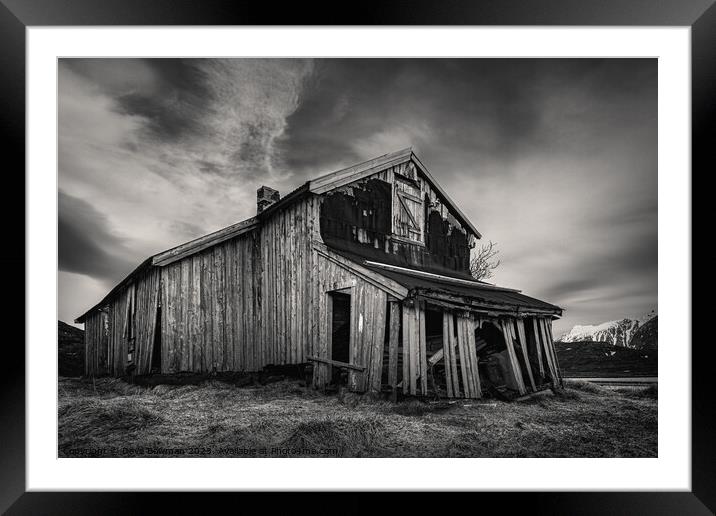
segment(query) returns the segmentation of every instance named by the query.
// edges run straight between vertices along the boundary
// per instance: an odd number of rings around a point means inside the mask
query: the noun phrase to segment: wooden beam
[[[456,334],[458,347],[459,351],[460,367],[465,395],[468,399],[473,397],[473,387],[470,376],[468,352],[467,353],[465,338],[463,330],[463,325],[460,317],[458,315],[457,324],[457,330]]]
[[[257,217],[253,217],[227,227],[180,245],[156,255],[152,259],[152,265],[160,266],[164,266],[179,260],[188,255],[193,254],[237,236],[255,229],[259,223]]]
[[[473,378],[474,390],[475,397],[480,398],[482,397],[480,380],[479,375],[478,358],[476,348],[474,326],[472,319],[468,317],[465,322],[465,328],[467,340],[468,354],[470,359]]]
[[[526,335],[524,327],[524,321],[521,319],[517,319],[516,322],[517,332],[523,353],[524,360],[527,368],[531,387],[533,392],[536,392],[536,387],[529,359],[529,352],[528,354]]]
[[[453,382],[453,392],[455,397],[460,397],[461,395],[460,384],[457,365],[457,348],[456,350],[457,341],[455,336],[454,319],[454,314],[451,312],[448,313],[448,326],[449,324],[448,333],[449,339],[448,348],[450,351],[450,362],[451,374]]]
[[[330,359],[313,356],[307,356],[306,358],[307,360],[335,366],[340,368],[344,368],[362,372],[366,371],[364,366],[347,363]]]
[[[407,394],[409,390],[410,376],[410,322],[409,324],[410,316],[410,307],[404,303],[402,307],[402,339],[403,361],[402,389],[404,394]]]
[[[512,319],[502,319],[501,322],[503,333],[505,340],[512,369],[520,394],[525,394],[526,390],[522,376],[518,360],[514,349],[513,336],[510,326],[512,323]]]
[[[546,325],[544,319],[540,318],[538,322],[543,340],[544,347],[546,356],[548,357],[548,361],[554,385],[555,385],[559,382],[559,378],[555,361],[554,352],[553,348],[547,334]]]
[[[449,276],[403,267],[385,263],[366,260],[365,263],[371,266],[402,273],[417,277],[423,277],[429,279],[434,279],[446,283],[472,287],[487,290],[494,290],[517,293],[521,292],[520,290],[503,287],[499,287],[495,285],[476,280],[472,280],[457,278]]]
[[[418,308],[415,303],[408,309],[409,313],[409,329],[408,333],[409,337],[409,350],[410,372],[409,377],[410,395],[417,395],[417,378],[419,374],[418,353],[419,353],[418,344],[419,335],[418,334],[418,326],[416,318],[417,316]]]
[[[326,245],[314,241],[313,246],[318,255],[351,272],[360,278],[374,286],[399,299],[404,299],[408,294],[408,289],[399,283],[392,280],[378,273],[340,255],[330,250]]]
[[[554,345],[552,330],[552,321],[545,319],[544,323],[547,331],[547,334],[553,354],[556,370],[559,380],[561,386],[563,386],[563,380],[558,358]]]
[[[545,332],[542,319],[541,318],[537,320],[537,326],[539,330],[542,346],[547,364],[553,384],[557,381],[556,375],[556,371],[553,363],[552,358],[547,341],[546,332]]]
[[[450,358],[452,343],[449,337],[450,328],[449,325],[450,321],[448,312],[443,312],[443,349],[439,351],[431,357],[431,361],[437,354],[445,355],[445,371],[447,395],[450,399],[454,397],[451,365]],[[435,363],[437,363],[436,359]]]
[[[390,310],[389,317],[389,357],[388,382],[391,388],[395,391],[397,384],[398,373],[397,369],[398,365],[398,344],[401,312],[399,303],[394,301],[389,301],[389,306]]]
[[[423,395],[427,395],[427,377],[428,373],[427,369],[426,352],[426,335],[424,302],[416,303],[416,313],[418,321],[418,342],[420,367],[421,389]]]
[[[538,360],[538,364],[541,378],[542,381],[545,376],[545,371],[543,359],[543,355],[540,336],[537,322],[537,318],[532,318],[533,328],[533,332],[535,343]]]

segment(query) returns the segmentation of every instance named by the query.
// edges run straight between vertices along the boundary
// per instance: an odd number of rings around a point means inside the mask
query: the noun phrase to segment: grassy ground
[[[395,404],[349,393],[327,396],[289,380],[258,387],[238,387],[217,381],[208,381],[200,385],[141,387],[113,379],[90,381],[62,378],[59,385],[59,455],[64,457],[87,456],[198,456],[221,457],[252,456],[260,457],[309,456],[373,457],[657,457],[657,393],[655,388],[609,389],[586,383],[568,382],[566,390],[544,393],[523,401],[508,403],[489,400],[428,403],[412,400]]]

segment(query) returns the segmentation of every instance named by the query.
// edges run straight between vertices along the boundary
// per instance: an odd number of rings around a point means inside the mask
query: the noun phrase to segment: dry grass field
[[[115,379],[86,380],[61,378],[58,392],[59,452],[60,457],[247,457],[657,457],[657,388],[607,388],[585,383],[568,382],[565,390],[549,391],[525,400],[509,403],[492,400],[424,402],[411,400],[395,403],[349,393],[325,395],[304,386],[298,380],[286,380],[262,386],[239,387],[212,379],[199,385],[141,387]]]

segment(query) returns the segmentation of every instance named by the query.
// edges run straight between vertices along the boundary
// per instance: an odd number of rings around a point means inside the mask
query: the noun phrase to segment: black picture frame
[[[18,224],[18,210],[25,214],[25,28],[32,26],[97,25],[426,25],[691,26],[692,55],[692,191],[696,179],[705,176],[713,159],[708,129],[714,126],[716,79],[716,7],[713,0],[603,0],[395,1],[363,1],[349,9],[338,9],[335,4],[293,2],[279,6],[263,2],[212,0],[0,0],[0,59],[2,75],[0,100],[3,132],[2,143],[6,200],[2,204],[6,250],[1,259],[6,273],[5,322],[13,330],[6,336],[1,379],[3,423],[0,427],[0,510],[13,514],[116,514],[149,508],[150,498],[160,496],[163,509],[181,508],[183,513],[193,507],[187,493],[155,494],[123,493],[25,492],[25,352],[19,341],[25,342],[25,278],[18,271],[33,274],[26,267],[24,224]],[[708,340],[692,347],[692,492],[474,493],[476,508],[499,503],[502,511],[528,506],[529,514],[712,514],[716,509],[716,445],[711,430],[714,426],[714,389],[709,384],[710,350],[713,345]],[[226,494],[222,503],[236,503],[225,498],[240,497],[243,505],[265,504],[260,494]],[[711,303],[693,304],[692,321],[704,320]],[[360,502],[345,504],[355,512],[374,509],[374,505]],[[425,503],[424,496],[414,496],[402,510]],[[210,508],[205,502],[198,502],[204,511]],[[693,223],[701,219],[692,211]],[[288,502],[295,507],[298,500]]]

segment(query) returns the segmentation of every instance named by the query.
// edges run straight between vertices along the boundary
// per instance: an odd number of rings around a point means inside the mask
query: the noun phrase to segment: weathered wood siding
[[[156,328],[157,307],[159,303],[160,271],[156,269],[151,269],[133,285],[134,293],[133,314],[135,345],[134,360],[136,365],[135,374],[147,374],[151,371],[152,352]]]
[[[256,366],[260,368],[267,364],[281,365],[303,363],[310,348],[310,341],[314,334],[315,321],[313,316],[317,303],[315,295],[316,270],[312,245],[318,224],[318,197],[311,195],[302,199],[275,213],[262,222],[259,232],[258,243],[260,250],[260,271],[255,271],[259,276],[261,294],[260,309],[256,323],[258,330]]]
[[[260,266],[258,244],[258,238],[255,233],[248,233],[172,263],[161,268],[162,373],[171,373],[184,371],[195,372],[252,371],[262,367],[262,354],[257,341],[256,321],[260,286],[257,280],[257,270]]]
[[[108,321],[107,314],[102,311],[96,311],[86,319],[84,336],[85,346],[85,374],[89,376],[101,376],[107,374],[108,330]]]
[[[107,305],[108,321],[108,344],[107,367],[108,373],[114,376],[119,376],[124,375],[126,371],[127,351],[127,331],[126,322],[128,313],[127,312],[133,287],[131,286],[118,293]]]
[[[349,370],[349,388],[355,391],[380,390],[383,364],[383,353],[388,302],[388,294],[383,290],[363,279],[349,270],[319,254],[318,256],[317,282],[315,286],[315,296],[318,301],[318,308],[315,314],[318,332],[313,344],[312,355],[331,360],[330,292],[338,290],[351,295],[350,346],[350,363],[366,368],[363,372]],[[317,363],[314,367],[314,383],[319,387],[325,386],[330,378],[332,365]]]

